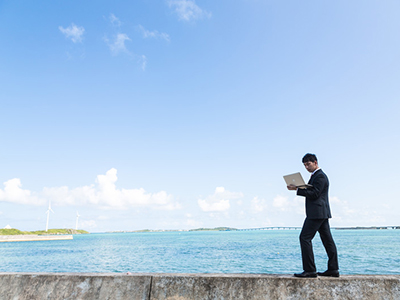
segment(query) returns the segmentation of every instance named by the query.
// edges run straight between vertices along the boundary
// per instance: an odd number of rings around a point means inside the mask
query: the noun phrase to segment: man
[[[308,183],[313,186],[304,189],[298,188],[294,185],[286,186],[290,190],[297,190],[297,196],[305,196],[306,216],[300,236],[300,241],[302,257],[303,272],[294,274],[294,276],[304,278],[322,276],[339,277],[339,270],[337,252],[336,246],[332,237],[328,220],[331,216],[328,197],[329,183],[328,178],[324,172],[319,168],[316,155],[308,153],[303,157],[302,161],[307,171],[311,173],[311,177]],[[312,244],[312,240],[315,235],[318,231],[328,257],[328,270],[321,273],[316,271]]]

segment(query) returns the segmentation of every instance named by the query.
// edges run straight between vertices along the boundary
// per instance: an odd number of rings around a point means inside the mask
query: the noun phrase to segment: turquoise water
[[[299,230],[268,230],[264,231],[195,232],[114,233],[75,235],[74,240],[0,243],[0,272],[133,272],[204,273],[253,273],[286,274],[302,271],[300,249],[298,240]],[[400,230],[332,230],[338,249],[341,274],[400,274]],[[314,250],[318,271],[326,270],[327,258],[318,235],[314,240]]]

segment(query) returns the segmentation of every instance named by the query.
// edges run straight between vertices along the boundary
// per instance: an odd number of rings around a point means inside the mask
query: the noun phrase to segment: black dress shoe
[[[327,270],[327,271],[320,273],[322,272],[317,272],[318,276],[333,277],[339,277],[340,275],[339,276],[339,271],[337,270]]]
[[[317,277],[317,273],[315,272],[307,272],[305,271],[301,273],[295,273],[294,275],[295,277],[306,278],[313,278]]]

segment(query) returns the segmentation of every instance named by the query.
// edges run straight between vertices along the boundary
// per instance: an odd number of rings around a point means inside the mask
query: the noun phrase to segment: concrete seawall
[[[331,300],[340,299],[359,300],[400,300],[400,275],[372,275],[342,276],[338,278],[319,278],[301,279],[286,275],[230,274],[164,274],[152,273],[138,274],[104,273],[0,273],[0,299],[4,300],[69,299],[73,300],[80,299],[90,300],[96,299],[171,300],[201,299],[236,300],[284,300],[324,299]]]
[[[73,235],[4,235],[0,235],[0,242],[11,242],[32,241],[38,241],[57,240],[69,240],[73,239]]]

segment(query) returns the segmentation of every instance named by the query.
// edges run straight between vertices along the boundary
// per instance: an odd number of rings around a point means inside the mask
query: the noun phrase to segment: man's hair
[[[302,159],[303,164],[304,163],[309,162],[317,162],[317,158],[315,154],[307,153]]]

